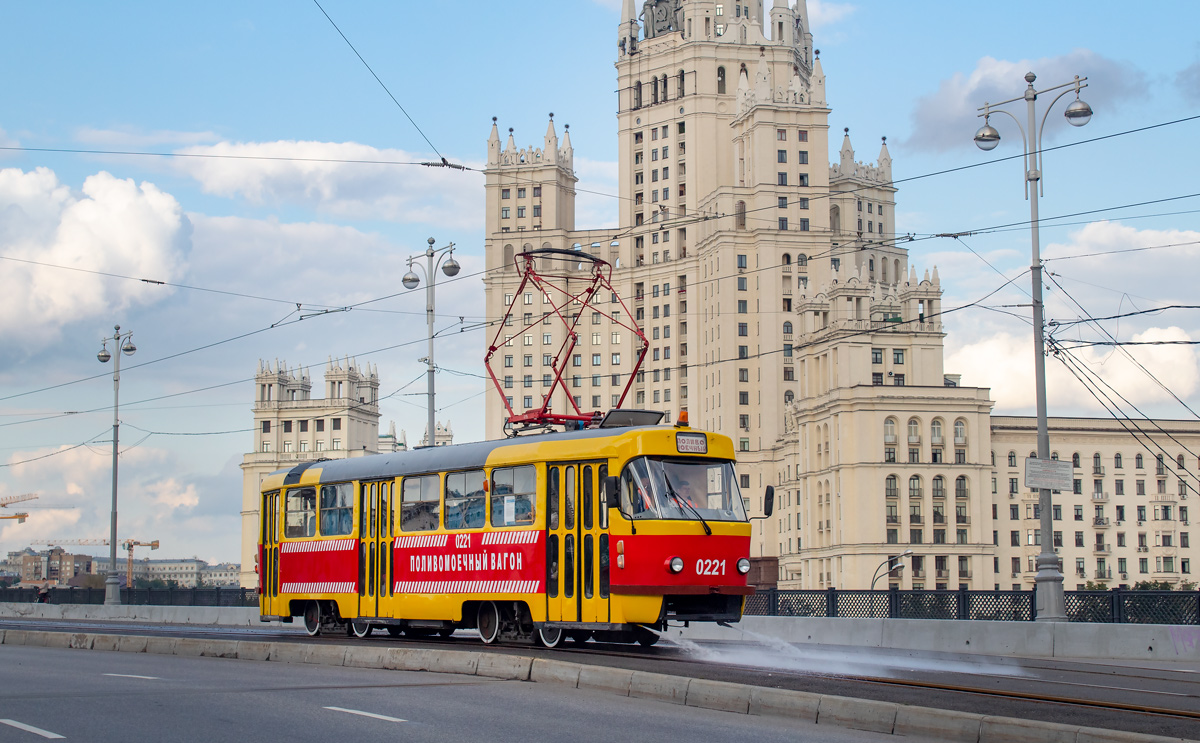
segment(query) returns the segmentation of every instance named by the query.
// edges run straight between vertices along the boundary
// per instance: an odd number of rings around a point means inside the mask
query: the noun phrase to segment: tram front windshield
[[[649,457],[632,459],[621,476],[621,505],[623,513],[634,519],[658,519],[697,520],[697,515],[708,521],[746,521],[746,516],[732,463],[691,459],[686,460]]]

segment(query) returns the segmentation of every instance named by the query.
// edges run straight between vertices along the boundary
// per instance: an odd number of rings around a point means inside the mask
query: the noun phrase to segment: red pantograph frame
[[[508,411],[508,424],[516,429],[550,425],[568,425],[581,422],[586,426],[598,425],[605,414],[601,411],[583,412],[572,396],[564,378],[564,372],[579,341],[576,325],[591,312],[601,312],[612,324],[629,329],[640,343],[636,360],[616,406],[621,407],[636,377],[649,347],[644,333],[611,283],[612,265],[585,252],[550,248],[522,252],[513,258],[522,279],[485,355],[485,366]],[[503,386],[491,365],[492,358],[505,344],[504,335],[511,318],[517,317],[515,309],[521,301],[526,288],[532,285],[541,296],[550,300],[551,310],[537,317],[512,335],[513,339],[522,338],[524,333],[541,324],[544,317],[553,313],[567,330],[552,363],[553,381],[548,391],[544,391],[540,407],[518,415],[509,402]],[[590,279],[567,273],[539,273],[536,266],[536,258],[561,261],[565,264],[590,262],[592,266]],[[614,320],[610,314],[599,309],[593,300],[598,291],[610,291],[628,321]],[[554,413],[550,411],[551,397],[560,386],[574,413]],[[570,292],[570,282],[587,281],[586,287],[580,292]],[[563,310],[577,300],[579,304],[574,320]]]

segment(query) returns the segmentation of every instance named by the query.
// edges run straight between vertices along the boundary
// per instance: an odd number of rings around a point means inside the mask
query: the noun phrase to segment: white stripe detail
[[[344,708],[331,706],[327,706],[323,709],[342,712],[391,722],[407,722],[407,720],[363,711]]]
[[[448,542],[449,534],[430,534],[426,535],[402,536],[395,537],[395,549],[410,549],[430,547],[445,547]]]
[[[281,593],[296,594],[335,593],[356,593],[356,584],[352,581],[345,582],[285,582],[280,586]]]
[[[0,719],[0,723],[35,734],[48,739],[64,739],[64,736],[9,719]]]
[[[525,530],[523,531],[513,531],[487,532],[482,535],[482,545],[507,544],[533,544],[537,543],[541,532],[537,530]]]
[[[292,553],[301,553],[355,550],[358,540],[354,539],[337,539],[335,540],[318,540],[302,542],[286,542],[281,545],[281,552],[285,554]]]
[[[480,593],[524,594],[540,593],[542,589],[542,580],[498,581],[476,581],[397,581],[394,586],[394,593],[413,594],[449,594]]]

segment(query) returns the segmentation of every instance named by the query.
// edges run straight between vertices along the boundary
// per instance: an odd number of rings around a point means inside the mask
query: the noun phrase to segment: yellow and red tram
[[[342,629],[362,637],[378,627],[397,635],[449,634],[458,628],[477,628],[484,641],[532,639],[552,648],[565,638],[654,643],[667,621],[738,621],[748,593],[750,527],[734,469],[734,449],[728,437],[679,425],[607,427],[302,464],[267,476],[261,488],[260,607],[263,620],[302,618],[309,634]]]

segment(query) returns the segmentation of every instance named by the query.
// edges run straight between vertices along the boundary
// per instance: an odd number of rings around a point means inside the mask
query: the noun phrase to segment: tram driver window
[[[484,471],[480,470],[450,473],[446,475],[444,520],[446,529],[471,529],[484,527],[486,518],[486,493],[484,489]]]
[[[312,488],[289,489],[287,496],[286,507],[285,536],[290,538],[299,537],[311,537],[315,535],[316,527],[316,490]]]
[[[401,531],[419,531],[434,530],[438,528],[441,499],[439,491],[439,477],[435,475],[415,477],[406,477],[402,482]]]
[[[322,485],[320,503],[320,532],[322,536],[348,535],[353,533],[353,489],[351,483],[342,483],[334,485]]]
[[[536,471],[533,465],[512,468],[497,468],[492,471],[491,521],[492,527],[501,527],[533,524],[535,516]]]

